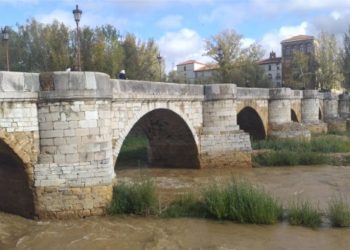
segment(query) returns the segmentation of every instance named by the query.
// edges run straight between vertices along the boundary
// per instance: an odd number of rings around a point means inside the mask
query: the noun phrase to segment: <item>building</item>
[[[266,76],[271,82],[272,86],[270,87],[282,87],[282,58],[280,57],[276,57],[276,53],[272,51],[269,58],[258,62],[258,63],[263,69]]]
[[[210,83],[215,73],[219,67],[218,65],[214,64],[206,64],[193,60],[190,60],[177,64],[177,75],[181,82],[190,83],[188,84],[201,83]]]
[[[309,70],[311,71],[313,70],[312,63],[314,56],[316,52],[317,42],[313,36],[305,35],[297,35],[282,41],[281,42],[282,62],[283,74],[282,76],[283,82],[288,81],[290,73],[290,68],[293,55],[297,52],[299,52],[309,57]]]

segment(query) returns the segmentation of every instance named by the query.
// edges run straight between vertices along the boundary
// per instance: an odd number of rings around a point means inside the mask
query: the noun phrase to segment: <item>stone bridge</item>
[[[339,96],[328,93],[319,93],[313,90],[295,91],[286,88],[267,89],[238,88],[233,84],[193,85],[135,81],[110,79],[107,74],[92,72],[59,72],[38,74],[32,73],[0,72],[0,162],[0,210],[28,217],[53,218],[80,217],[103,214],[112,193],[112,181],[115,175],[114,170],[122,144],[130,131],[136,127],[143,130],[149,141],[148,165],[163,167],[196,168],[251,167],[251,147],[250,136],[260,140],[268,136],[275,137],[310,138],[310,132],[325,132],[329,129],[346,130],[345,118],[349,115],[349,97],[345,95]]]

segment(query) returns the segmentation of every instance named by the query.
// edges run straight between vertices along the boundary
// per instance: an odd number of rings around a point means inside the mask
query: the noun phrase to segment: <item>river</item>
[[[286,225],[286,223],[279,223],[275,225],[242,225],[229,222],[222,222],[200,219],[179,219],[145,218],[133,216],[110,217],[110,216],[61,221],[33,221],[0,212],[0,249],[32,249],[36,250],[45,249],[72,249],[76,250],[105,249],[216,249],[220,250],[267,249],[271,250],[278,249],[333,249],[350,249],[350,229],[336,229],[325,226],[315,230],[303,227]],[[345,200],[350,201],[350,167],[333,166],[307,167],[300,166],[296,167],[264,168],[223,170],[180,170],[158,169],[138,169],[118,170],[117,175],[117,181],[132,181],[141,177],[152,178],[156,183],[162,202],[166,202],[171,194],[184,192],[195,189],[199,190],[212,182],[223,183],[230,180],[233,176],[245,179],[263,188],[286,204],[295,198],[308,199],[324,210],[332,196],[342,196]]]

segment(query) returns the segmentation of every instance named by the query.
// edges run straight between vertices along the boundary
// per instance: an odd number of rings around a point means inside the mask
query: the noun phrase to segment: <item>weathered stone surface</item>
[[[349,98],[328,93],[319,94],[315,91],[302,91],[283,88],[277,89],[259,89],[237,88],[234,84],[194,85],[148,82],[125,80],[111,80],[107,74],[92,72],[51,72],[39,75],[28,73],[0,72],[0,139],[10,147],[23,163],[25,172],[28,176],[29,189],[34,193],[35,213],[41,218],[61,218],[80,217],[103,214],[110,198],[114,166],[121,147],[128,133],[136,127],[144,131],[149,139],[149,163],[153,165],[173,167],[219,168],[224,167],[251,167],[251,148],[250,135],[242,131],[237,121],[238,113],[248,108],[257,113],[256,119],[260,119],[264,130],[269,137],[306,139],[310,139],[310,131],[318,133],[327,131],[327,125],[319,120],[327,121],[329,130],[346,130],[346,121],[339,119],[338,107],[342,117],[350,117]],[[296,120],[305,124],[291,122],[291,110],[295,113]],[[246,126],[251,121],[244,118]]]

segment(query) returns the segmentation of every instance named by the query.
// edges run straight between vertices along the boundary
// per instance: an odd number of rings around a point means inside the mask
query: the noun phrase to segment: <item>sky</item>
[[[0,0],[0,27],[7,25],[13,28],[18,24],[24,24],[27,19],[33,18],[44,23],[50,23],[55,19],[73,28],[75,24],[72,11],[77,3],[83,12],[80,25],[93,27],[108,24],[115,26],[121,34],[132,33],[143,42],[152,37],[157,43],[161,54],[165,61],[167,72],[178,64],[186,60],[193,59],[204,63],[211,62],[210,58],[205,56],[205,41],[224,30],[233,29],[242,36],[243,47],[257,41],[264,49],[266,57],[272,49],[280,57],[280,41],[295,35],[305,34],[317,36],[322,31],[331,32],[341,41],[344,34],[349,28],[350,22],[350,0]]]

